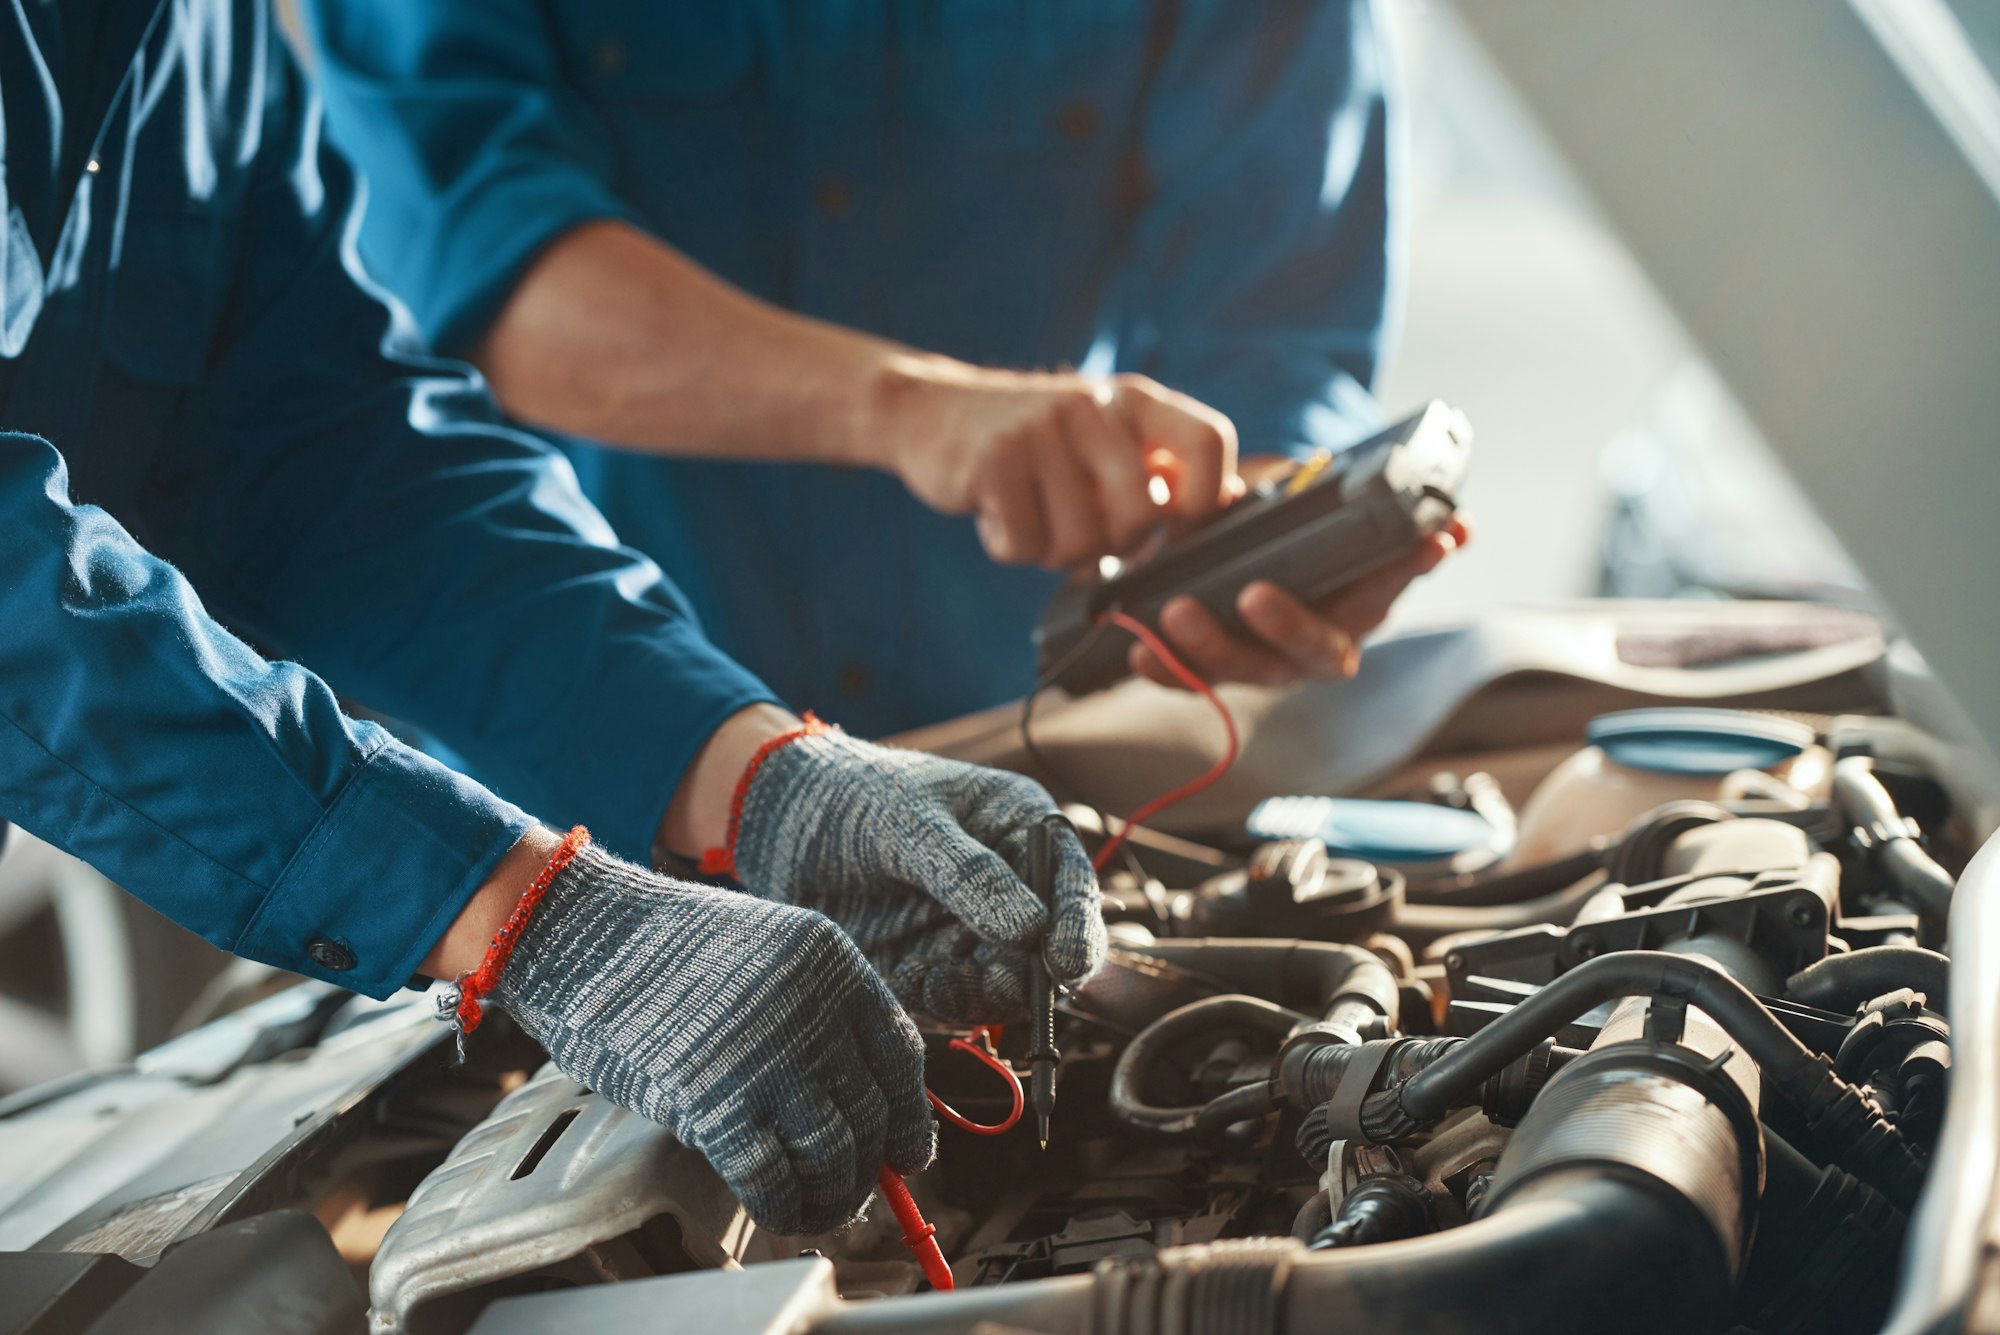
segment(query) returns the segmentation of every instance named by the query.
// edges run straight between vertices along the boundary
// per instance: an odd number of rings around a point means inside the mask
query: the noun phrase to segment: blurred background
[[[1861,578],[1727,385],[1759,384],[1754,357],[1719,372],[1672,311],[1711,307],[1667,300],[1638,258],[1606,216],[1488,51],[1510,23],[1567,22],[1560,7],[1507,8],[1498,0],[1388,0],[1405,89],[1409,265],[1400,339],[1379,395],[1390,418],[1437,396],[1467,412],[1480,439],[1466,501],[1477,522],[1476,558],[1453,561],[1399,603],[1390,629],[1471,616],[1496,605],[1604,594],[1655,597],[1805,596],[1868,606]],[[89,1065],[118,1062],[226,1006],[239,990],[269,981],[172,926],[83,867],[16,831],[0,859],[0,1094]],[[2000,5],[1986,0],[1855,0],[1848,18],[1859,15],[1908,85],[1946,128],[1956,151],[1992,186],[2000,182],[2000,97],[1988,72],[2000,43]],[[1618,23],[1604,22],[1549,57],[1647,59],[1621,48]],[[1724,11],[1706,4],[1668,7],[1679,18]]]
[[[1846,600],[1859,580],[1713,370],[1453,8],[1426,0],[1403,0],[1389,6],[1408,95],[1410,259],[1403,333],[1378,394],[1391,417],[1432,397],[1446,398],[1471,418],[1479,441],[1466,499],[1476,522],[1477,558],[1449,563],[1397,603],[1391,628],[1459,617],[1494,604],[1588,595],[1671,596],[1826,588]],[[1730,500],[1756,522],[1735,523]]]

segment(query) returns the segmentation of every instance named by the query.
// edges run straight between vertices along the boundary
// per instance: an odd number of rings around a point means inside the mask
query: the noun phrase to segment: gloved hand
[[[1024,882],[1028,829],[1058,809],[1042,786],[1020,775],[863,742],[834,730],[794,740],[769,753],[750,776],[732,848],[736,877],[757,894],[820,910],[847,930],[911,1012],[950,1026],[1005,1021],[1025,1014],[1027,959],[1045,941],[1050,970],[1059,981],[1077,983],[1101,966],[1107,946],[1097,879],[1073,830],[1059,832],[1052,911]]]
[[[885,1162],[904,1173],[918,1171],[934,1157],[934,1127],[923,1091],[923,1051],[919,1033],[849,937],[819,913],[742,894],[667,879],[586,846],[556,876],[514,947],[493,994],[566,1074],[610,1100],[659,1122],[709,1159],[759,1225],[787,1235],[827,1231],[856,1217]]]

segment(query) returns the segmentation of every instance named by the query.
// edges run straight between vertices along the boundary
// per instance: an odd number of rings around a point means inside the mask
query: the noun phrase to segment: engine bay
[[[1556,720],[1534,744],[1451,749],[1428,742],[1356,797],[1265,791],[1230,827],[1133,833],[1104,879],[1111,963],[1058,1004],[1059,1100],[1046,1149],[1027,1125],[992,1137],[941,1125],[937,1164],[909,1181],[957,1283],[933,1294],[887,1209],[840,1235],[781,1238],[758,1229],[698,1153],[566,1079],[502,1023],[481,1030],[459,1061],[425,996],[379,1005],[298,988],[160,1050],[137,1076],[174,1076],[247,1118],[252,1096],[307,1110],[248,1168],[197,1175],[187,1147],[84,1211],[44,1201],[41,1233],[19,1223],[35,1192],[0,1203],[0,1244],[139,1262],[157,1273],[204,1236],[291,1209],[313,1214],[339,1254],[325,1280],[365,1293],[371,1330],[422,1335],[580,1328],[616,1319],[635,1329],[749,1331],[1878,1331],[1904,1279],[1905,1235],[1939,1154],[1954,1070],[1948,926],[1956,882],[1991,826],[1939,740],[1848,686],[1812,690],[1852,697],[1853,711],[1668,702]],[[968,1121],[1000,1123],[1012,1095],[966,1044],[1026,1074],[1027,1026],[927,1037],[930,1088]],[[105,1117],[151,1105],[111,1084],[0,1108],[0,1148],[87,1094]],[[1079,803],[1068,812],[1090,842],[1117,823]]]

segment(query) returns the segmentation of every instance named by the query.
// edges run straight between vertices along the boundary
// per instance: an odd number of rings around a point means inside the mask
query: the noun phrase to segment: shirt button
[[[595,66],[599,74],[608,77],[614,77],[624,72],[627,62],[626,50],[621,43],[613,39],[602,40],[595,48],[593,55]]]
[[[851,699],[860,697],[866,693],[871,685],[872,675],[868,667],[861,662],[848,662],[840,668],[836,678],[836,690],[843,696]]]
[[[100,172],[101,168],[100,160],[93,158],[88,160],[85,166],[85,171],[90,174],[96,174]]]
[[[1095,105],[1086,99],[1079,98],[1064,105],[1057,114],[1056,129],[1062,137],[1073,142],[1079,142],[1089,139],[1096,133],[1098,126],[1098,111]]]
[[[829,178],[822,181],[816,189],[815,196],[819,209],[830,217],[844,216],[852,208],[852,191],[846,183],[836,178]]]
[[[341,972],[351,970],[356,966],[357,960],[353,952],[345,943],[325,937],[316,937],[307,944],[306,951],[308,958],[314,963],[330,971]]]

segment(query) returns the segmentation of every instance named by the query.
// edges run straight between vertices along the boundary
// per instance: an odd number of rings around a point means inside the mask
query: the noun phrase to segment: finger
[[[1114,383],[1120,405],[1145,450],[1165,450],[1177,462],[1179,475],[1170,506],[1177,517],[1184,519],[1200,517],[1227,503],[1236,469],[1237,443],[1235,428],[1226,416],[1187,396],[1172,392],[1142,376],[1119,376]]]
[[[1003,1022],[1014,1017],[987,1013],[991,1009],[985,1004],[983,969],[971,951],[959,956],[909,955],[896,963],[889,978],[894,992],[909,1010],[935,1026],[956,1027],[977,1023]]]
[[[1443,534],[1428,539],[1410,556],[1360,579],[1321,606],[1322,615],[1342,629],[1353,640],[1358,641],[1381,625],[1396,600],[1416,577],[1435,567],[1444,558]]]
[[[1095,972],[1103,963],[1108,942],[1102,911],[1102,898],[1098,878],[1075,830],[1066,827],[1056,832],[1057,862],[1053,899],[1053,920],[1047,944],[1048,963],[1059,980],[1072,986]]]
[[[880,1158],[900,1173],[915,1173],[929,1166],[935,1157],[936,1124],[924,1093],[922,1041],[914,1026],[904,1017],[900,1026],[861,1025],[856,1036],[874,1073],[884,1101],[884,1136]],[[914,1060],[906,1047],[914,1043]]]
[[[947,810],[927,809],[911,814],[915,817],[905,837],[917,839],[925,854],[905,870],[919,881],[919,887],[985,942],[1022,951],[1039,944],[1047,929],[1048,909],[997,851],[975,838]],[[976,794],[971,797],[973,809],[991,803]]]
[[[1110,552],[1100,510],[1097,485],[1060,430],[1041,437],[1036,449],[1035,471],[1041,511],[1048,539],[1041,563],[1052,569],[1065,569]]]
[[[909,993],[905,1004],[934,1025],[949,1028],[1017,1021],[1027,1014],[1027,951],[988,944],[967,932],[971,947],[959,955],[934,954],[907,958],[896,967],[892,984],[899,996]]]
[[[977,529],[990,558],[1002,564],[1033,564],[1040,561],[1048,544],[1032,462],[1032,447],[1025,443],[1008,443],[993,450],[980,478]]]
[[[826,1090],[837,1115],[845,1120],[851,1140],[852,1159],[860,1172],[870,1176],[885,1160],[889,1115],[888,1099],[867,1061],[859,1033],[851,1027],[845,1035],[849,1051],[844,1059],[821,1068]]]
[[[929,1165],[935,1153],[935,1124],[924,1092],[925,1057],[922,1036],[904,1010],[884,995],[881,1014],[862,1018],[853,1028],[866,1065],[884,1100],[884,1144],[881,1157],[902,1173],[916,1172]]]
[[[1120,416],[1107,410],[1106,400],[1095,395],[1067,400],[1058,417],[1066,444],[1094,481],[1109,553],[1128,552],[1156,526],[1159,516],[1149,492],[1144,450],[1137,436]]]
[[[1326,678],[1340,675],[1353,641],[1343,628],[1270,581],[1253,581],[1240,592],[1235,605],[1247,628],[1295,667],[1300,676]]]
[[[1161,660],[1142,644],[1136,642],[1128,649],[1128,667],[1132,673],[1162,686],[1179,690],[1188,689],[1172,673]]]
[[[1258,684],[1282,684],[1296,678],[1296,669],[1279,654],[1242,637],[1231,635],[1209,611],[1193,598],[1183,597],[1170,600],[1162,610],[1160,630],[1190,669],[1207,682],[1230,681]]]
[[[794,1096],[778,1109],[775,1131],[789,1160],[798,1191],[800,1232],[821,1233],[837,1229],[857,1218],[872,1189],[879,1169],[879,1153],[872,1161],[863,1159],[851,1125],[836,1104],[824,1091],[805,1096]]]
[[[737,1116],[714,1137],[696,1136],[688,1142],[707,1158],[759,1227],[781,1235],[794,1236],[808,1231],[792,1160],[775,1131]]]

